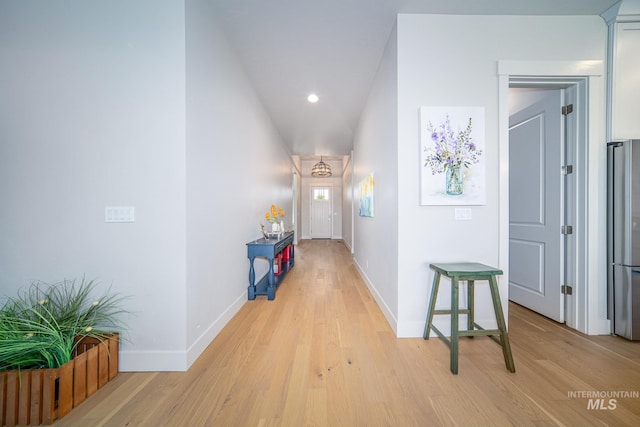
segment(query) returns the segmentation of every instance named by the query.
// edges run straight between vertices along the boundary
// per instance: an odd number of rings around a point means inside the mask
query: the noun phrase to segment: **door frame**
[[[566,321],[569,326],[587,334],[607,334],[611,327],[606,312],[606,257],[602,248],[606,248],[605,222],[606,214],[604,183],[605,171],[604,165],[605,143],[604,124],[605,110],[605,69],[603,61],[504,61],[500,60],[498,66],[499,182],[499,261],[507,284],[509,279],[509,86],[515,82],[543,85],[561,82],[574,83],[584,82],[584,93],[578,93],[578,102],[583,102],[582,117],[578,118],[578,132],[583,135],[584,145],[577,147],[574,169],[576,176],[575,190],[576,222],[573,229],[576,240],[576,265],[573,295],[568,303]]]

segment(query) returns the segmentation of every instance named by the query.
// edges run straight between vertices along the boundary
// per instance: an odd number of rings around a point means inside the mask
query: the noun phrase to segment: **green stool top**
[[[471,262],[461,262],[459,263],[434,263],[430,264],[430,268],[447,277],[462,276],[485,276],[502,275],[504,271],[483,264]]]

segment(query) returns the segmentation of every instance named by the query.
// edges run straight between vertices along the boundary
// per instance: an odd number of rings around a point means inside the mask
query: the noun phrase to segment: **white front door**
[[[332,228],[332,212],[331,187],[321,186],[313,186],[311,189],[311,225],[310,230],[311,238],[331,238]]]
[[[509,299],[559,322],[564,322],[564,298],[561,287],[564,274],[561,226],[563,216],[562,163],[564,144],[563,138],[562,111],[563,91],[553,90],[541,100],[510,117],[509,148]]]

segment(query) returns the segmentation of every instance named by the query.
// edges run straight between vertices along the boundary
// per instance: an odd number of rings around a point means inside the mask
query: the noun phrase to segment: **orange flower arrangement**
[[[277,222],[280,218],[280,221],[285,215],[285,213],[281,206],[276,207],[273,203],[270,208],[270,211],[265,214],[265,219],[271,223]]]

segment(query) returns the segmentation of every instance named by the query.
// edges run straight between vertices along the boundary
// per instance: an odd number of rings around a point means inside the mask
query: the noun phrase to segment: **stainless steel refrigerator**
[[[611,142],[607,144],[608,180],[607,179],[608,209],[608,243],[607,247],[608,261],[608,312],[614,334],[633,340],[640,340],[640,139]]]

